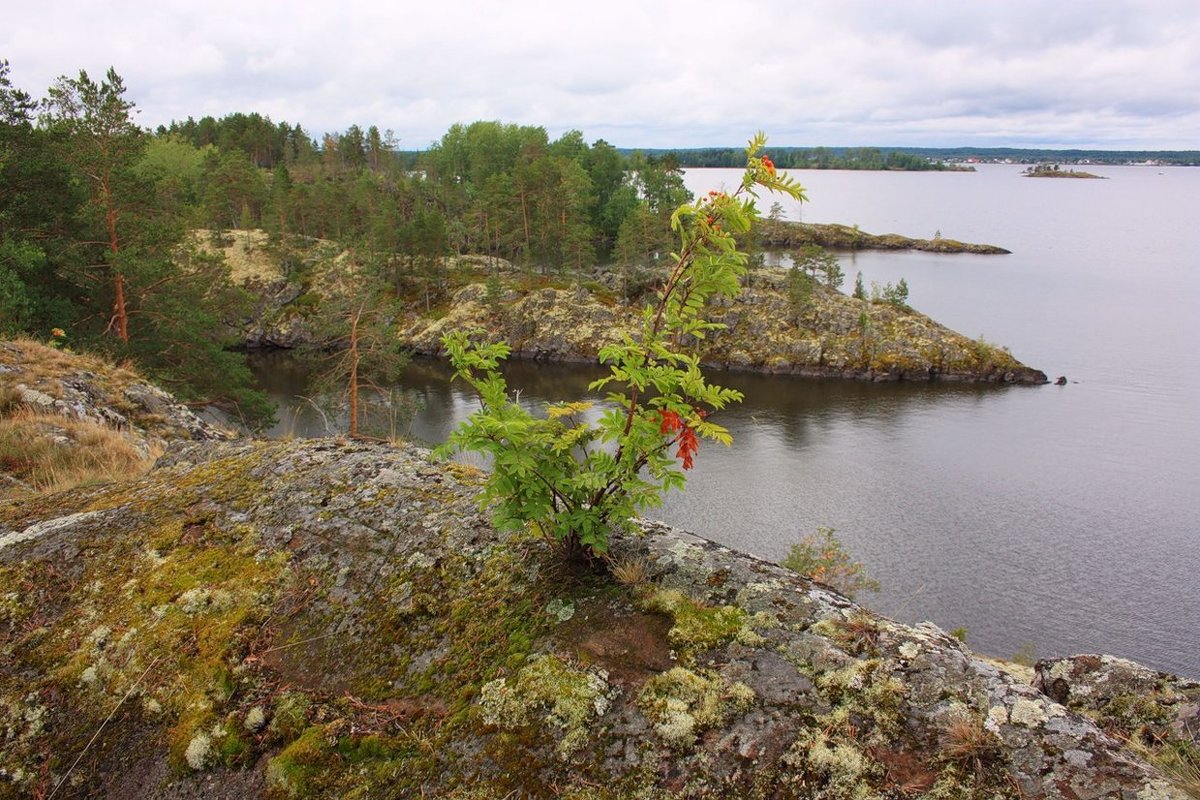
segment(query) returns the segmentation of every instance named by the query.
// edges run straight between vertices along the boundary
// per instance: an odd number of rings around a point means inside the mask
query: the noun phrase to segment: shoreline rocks
[[[0,737],[0,778],[8,790],[25,792],[59,778],[114,706],[117,711],[73,776],[73,792],[155,799],[235,793],[245,787],[277,797],[396,796],[638,798],[770,798],[918,796],[1150,800],[1184,800],[1147,764],[1092,722],[969,651],[933,624],[899,625],[779,566],[648,520],[614,542],[613,559],[641,575],[626,582],[568,565],[544,540],[495,531],[475,503],[480,474],[462,466],[432,463],[425,449],[329,440],[245,441],[177,444],[142,480],[47,498],[36,508],[0,504]]]

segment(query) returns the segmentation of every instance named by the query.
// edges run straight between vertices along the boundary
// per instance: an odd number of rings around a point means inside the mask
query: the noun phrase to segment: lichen
[[[637,699],[637,704],[653,724],[655,733],[668,745],[675,749],[685,749],[691,746],[701,731],[721,724],[752,706],[755,699],[754,691],[742,683],[729,681],[715,671],[695,672],[684,667],[675,667],[650,679],[643,688]]]
[[[199,771],[207,768],[214,760],[214,754],[212,748],[212,737],[206,732],[199,732],[189,741],[184,754],[184,758],[187,764],[192,770]]]
[[[589,737],[589,724],[605,714],[617,689],[608,684],[604,672],[574,668],[553,655],[534,656],[512,679],[500,678],[483,685],[480,694],[480,706],[484,723],[506,729],[514,729],[530,724],[552,725],[560,737],[556,750],[561,757],[567,758],[586,743]]]
[[[252,733],[256,733],[262,729],[266,723],[266,716],[264,710],[261,706],[253,706],[247,713],[243,722],[243,727],[248,731]]]
[[[796,770],[806,778],[806,783],[814,790],[809,796],[823,800],[872,800],[883,797],[872,786],[882,775],[883,771],[880,765],[867,757],[855,744],[845,738],[831,739],[824,730],[811,729],[802,732],[783,759],[784,763]]]

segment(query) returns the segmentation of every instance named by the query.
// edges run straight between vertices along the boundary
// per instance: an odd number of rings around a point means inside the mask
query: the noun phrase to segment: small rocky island
[[[963,242],[936,234],[930,239],[913,238],[892,233],[886,234],[873,234],[861,231],[857,226],[829,223],[811,223],[777,220],[764,220],[758,223],[764,245],[771,248],[793,249],[809,245],[816,245],[833,250],[845,251],[866,250],[911,250],[941,253],[967,253],[981,255],[1003,255],[1012,252],[996,245]]]
[[[1074,169],[1062,170],[1058,164],[1040,164],[1026,168],[1022,174],[1024,177],[1043,178],[1088,179],[1106,179],[1106,177],[1083,171],[1078,171]]]
[[[1082,656],[1041,662],[1032,674],[979,656],[929,622],[909,627],[881,617],[801,575],[648,520],[613,545],[611,570],[580,569],[538,536],[497,531],[475,501],[481,474],[411,446],[341,440],[255,441],[216,431],[131,372],[28,342],[0,344],[0,423],[6,436],[64,451],[113,446],[82,432],[86,426],[111,432],[145,454],[142,467],[50,492],[18,469],[0,499],[0,797],[234,798],[628,798],[954,798],[1186,800],[1173,765],[1200,740],[1200,685],[1107,656]]]

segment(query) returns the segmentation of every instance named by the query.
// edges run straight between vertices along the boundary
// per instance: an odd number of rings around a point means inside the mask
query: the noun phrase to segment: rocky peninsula
[[[481,474],[414,447],[338,440],[276,441],[232,440],[197,421],[181,426],[147,474],[0,501],[0,796],[163,798],[443,797],[476,800],[507,798],[1012,798],[1182,800],[1189,795],[1148,760],[1167,765],[1165,752],[1194,752],[1200,733],[1200,686],[1105,656],[1041,663],[1032,683],[927,623],[909,627],[887,620],[801,575],[648,520],[614,543],[611,571],[577,568],[539,536],[497,532],[475,501]],[[6,419],[39,402],[28,386],[57,402],[81,370],[97,376],[75,386],[111,385],[99,367],[25,346],[9,352],[1,375]],[[108,394],[97,392],[83,416],[103,420]]]
[[[906,307],[855,299],[819,285],[800,306],[789,299],[785,269],[752,269],[738,298],[709,309],[708,317],[729,326],[710,338],[700,352],[708,367],[811,376],[877,380],[937,380],[1029,384],[1047,383],[1046,374],[1023,364],[1001,346],[963,336]],[[437,304],[410,303],[393,319],[397,339],[418,354],[440,355],[440,335],[455,328],[482,328],[512,345],[515,357],[570,362],[595,362],[599,349],[635,327],[644,301],[636,296],[628,300],[630,276],[616,270],[568,275],[530,275],[497,258],[454,257],[440,265],[445,280]],[[304,278],[286,273],[262,233],[237,232],[223,250],[235,277],[260,299],[253,317],[237,322],[249,347],[294,347],[320,340],[314,316],[324,299],[352,290],[357,265],[350,254],[317,242],[301,254]],[[643,274],[637,277],[650,286],[654,281]]]

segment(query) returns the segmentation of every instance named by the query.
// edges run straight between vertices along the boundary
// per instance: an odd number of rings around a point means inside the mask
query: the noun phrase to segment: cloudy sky
[[[298,122],[313,134],[372,124],[394,131],[404,149],[425,147],[455,122],[489,119],[544,126],[554,136],[573,128],[623,147],[738,145],[760,127],[779,145],[1076,146],[1122,149],[1200,149],[1200,3],[1195,0],[732,0],[726,2],[659,0],[485,0],[292,2],[7,0],[0,24],[0,58],[9,59],[13,83],[40,98],[55,77],[84,69],[98,79],[111,64],[122,77],[146,127],[192,116],[257,110],[277,121]]]

